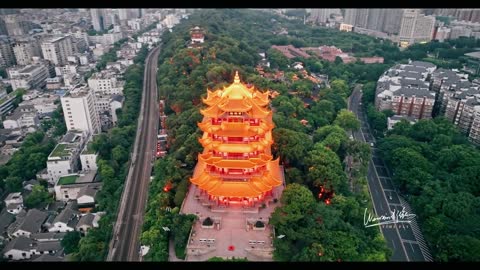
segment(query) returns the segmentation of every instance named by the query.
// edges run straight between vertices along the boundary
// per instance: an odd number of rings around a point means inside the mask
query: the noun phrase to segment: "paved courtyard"
[[[269,217],[276,207],[280,205],[280,201],[273,203],[274,199],[279,199],[285,186],[281,185],[274,189],[273,196],[266,200],[266,207],[264,208],[259,204],[252,208],[245,208],[240,205],[231,204],[230,206],[222,208],[215,205],[208,205],[210,202],[203,197],[195,185],[191,185],[181,210],[181,213],[194,214],[199,217],[193,227],[187,248],[187,254],[186,261],[204,261],[212,257],[234,258],[246,258],[250,261],[272,261],[273,247],[272,241],[273,237],[272,227],[268,225]],[[202,222],[208,217],[214,220],[213,228],[202,228]],[[254,230],[253,224],[257,221],[262,221],[265,225],[265,229],[261,230]]]

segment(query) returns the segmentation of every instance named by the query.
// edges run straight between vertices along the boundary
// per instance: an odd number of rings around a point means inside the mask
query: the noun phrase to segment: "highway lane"
[[[367,176],[368,181],[368,185],[372,199],[376,216],[385,215],[390,215],[390,211],[396,210],[400,211],[404,208],[410,214],[414,214],[407,202],[398,195],[397,191],[390,178],[390,173],[378,153],[378,151],[375,147],[376,141],[372,134],[365,115],[362,111],[361,102],[361,87],[357,85],[354,90],[349,100],[349,109],[356,114],[361,123],[361,129],[353,133],[354,139],[369,143],[374,143],[372,150],[372,157],[369,164]],[[431,255],[415,220],[410,223],[399,223],[395,225],[384,225],[380,226],[381,231],[385,238],[388,246],[393,252],[390,261],[432,261]]]
[[[130,167],[123,193],[115,226],[107,260],[110,261],[140,261],[140,245],[139,240],[143,223],[143,218],[148,197],[148,188],[150,175],[154,158],[157,130],[158,132],[158,92],[156,80],[157,62],[160,47],[152,49],[146,59],[142,100],[135,143],[132,154]]]

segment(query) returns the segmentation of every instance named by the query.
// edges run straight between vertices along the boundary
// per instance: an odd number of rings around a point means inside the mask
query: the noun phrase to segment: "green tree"
[[[308,168],[307,179],[311,187],[312,186],[319,186],[321,185],[331,190],[338,190],[345,187],[346,183],[345,175],[342,168],[341,163],[338,156],[331,150],[326,147],[320,143],[316,143],[313,150],[309,152],[305,159],[305,163]]]
[[[273,68],[286,69],[289,62],[287,58],[281,53],[278,51],[274,49],[269,49],[267,52],[268,58],[272,67]]]
[[[304,158],[309,150],[311,149],[312,145],[311,139],[306,134],[282,128],[278,128],[273,131],[274,146],[273,144],[273,152],[279,156],[281,161],[287,164],[302,164]]]
[[[340,110],[334,122],[334,124],[335,124],[347,130],[350,130],[355,131],[359,129],[360,125],[360,123],[354,113],[345,109],[341,109],[343,110]]]
[[[25,206],[28,208],[41,208],[54,201],[52,196],[50,195],[45,187],[41,185],[37,185],[33,186],[32,191],[25,199]]]
[[[7,191],[12,192],[18,192],[22,190],[22,180],[20,177],[16,177],[10,176],[4,180],[6,184],[5,184]]]
[[[80,232],[74,231],[70,231],[72,232],[67,232],[63,239],[61,240],[61,244],[66,254],[69,254],[78,252],[79,248],[78,244],[81,238]]]
[[[350,94],[350,91],[348,85],[345,80],[336,79],[332,81],[331,81],[330,85],[333,91],[338,94],[345,98]]]

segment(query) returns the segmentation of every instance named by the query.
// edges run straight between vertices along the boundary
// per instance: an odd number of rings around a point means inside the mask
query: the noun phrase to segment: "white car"
[[[371,147],[374,147],[374,143],[372,143],[374,142],[370,143]]]

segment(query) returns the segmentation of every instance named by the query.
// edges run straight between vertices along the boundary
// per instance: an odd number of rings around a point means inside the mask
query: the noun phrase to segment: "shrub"
[[[208,217],[203,221],[202,225],[206,226],[210,226],[213,225],[213,220],[209,217]]]
[[[253,225],[257,228],[261,228],[265,227],[264,223],[261,221],[256,221],[255,225]]]

